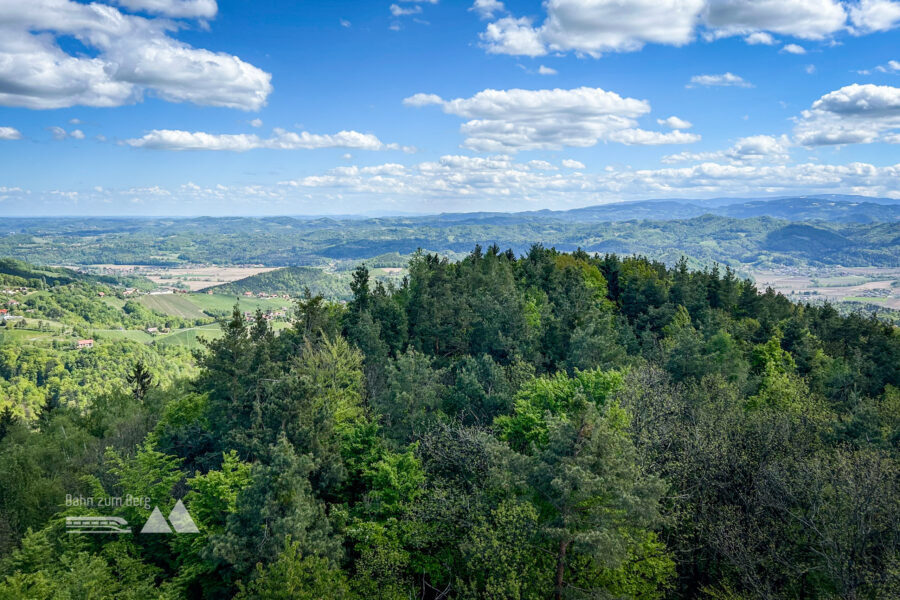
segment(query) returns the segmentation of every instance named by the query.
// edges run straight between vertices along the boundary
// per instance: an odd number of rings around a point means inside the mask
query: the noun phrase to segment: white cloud
[[[740,87],[750,88],[754,86],[741,77],[728,72],[721,74],[710,74],[693,76],[688,87],[692,87],[697,85],[702,86]]]
[[[69,136],[65,129],[57,126],[49,127],[46,130],[50,131],[52,135],[55,140],[60,141],[64,140]]]
[[[349,28],[352,27],[352,23],[348,20],[344,19],[340,19],[339,22],[341,26],[345,28]]]
[[[130,11],[138,11],[178,18],[213,18],[217,13],[217,0],[113,0],[114,3],[125,8]]]
[[[577,89],[511,90],[483,90],[472,97],[446,100],[432,94],[417,94],[404,100],[404,104],[417,107],[439,105],[445,113],[468,119],[460,128],[466,138],[463,146],[479,152],[511,152],[569,147],[591,147],[602,141],[636,145],[678,144],[698,141],[701,136],[675,131],[664,133],[639,129],[636,120],[650,112],[650,105],[646,101],[623,97],[603,89],[582,87]]]
[[[85,134],[80,129],[75,129],[68,133],[64,128],[57,126],[53,126],[46,129],[51,132],[54,140],[61,141],[69,138],[81,140],[85,139]]]
[[[267,186],[255,185],[216,185],[202,186],[191,183],[169,189],[157,187],[78,192],[62,190],[29,198],[29,204],[47,200],[49,206],[59,207],[60,199],[78,198],[78,214],[95,198],[106,205],[116,199],[148,203],[164,214],[181,211],[185,205],[240,210],[259,215],[261,210],[281,214],[307,206],[311,212],[358,212],[370,210],[373,205],[389,206],[399,210],[527,210],[531,208],[562,208],[632,199],[675,197],[704,197],[830,193],[841,193],[900,198],[900,164],[880,166],[865,163],[827,164],[816,162],[800,164],[768,164],[759,160],[741,163],[706,161],[681,167],[639,169],[607,167],[596,173],[579,170],[543,170],[533,163],[519,163],[507,156],[476,157],[447,155],[435,160],[406,165],[391,163],[368,166],[349,165]],[[25,197],[27,191],[0,188],[0,196]]]
[[[476,0],[470,10],[477,12],[482,19],[489,19],[494,18],[495,13],[505,12],[505,7],[503,3],[498,0]]]
[[[532,160],[526,163],[526,167],[533,170],[544,171],[555,171],[559,168],[547,161],[541,160]]]
[[[900,61],[894,60],[889,60],[886,64],[877,66],[873,69],[858,70],[857,73],[863,75],[871,75],[873,70],[880,73],[893,73],[900,72]]]
[[[344,131],[331,135],[311,134],[307,132],[296,133],[275,128],[273,137],[264,139],[254,134],[215,134],[177,130],[153,130],[140,138],[130,139],[124,142],[133,147],[172,151],[195,150],[229,151],[240,152],[256,149],[273,149],[284,150],[338,148],[350,148],[362,150],[399,150],[410,151],[411,149],[393,144],[385,144],[372,134],[365,134],[354,131]]]
[[[396,17],[409,15],[418,14],[422,13],[422,7],[418,5],[415,5],[409,8],[402,7],[397,4],[393,4],[389,6],[392,16]]]
[[[0,126],[0,140],[19,140],[23,137],[21,133],[16,129],[12,127]]]
[[[806,54],[806,49],[796,44],[786,44],[781,51],[784,52],[797,55],[801,55]]]
[[[541,65],[540,64],[538,71],[539,75],[557,75],[558,71],[555,69]]]
[[[533,28],[531,19],[525,18],[504,17],[493,23],[488,24],[486,30],[480,36],[488,52],[496,54],[522,55],[534,57],[547,54],[547,50],[539,32]]]
[[[725,160],[732,164],[739,164],[761,162],[786,162],[790,157],[790,141],[786,136],[776,137],[765,135],[757,135],[739,139],[734,145],[723,151],[694,153],[686,152],[665,156],[661,162],[668,164],[682,162],[715,161]]]
[[[806,73],[811,75],[816,73],[816,66],[812,64],[808,64],[805,68]]]
[[[544,4],[548,16],[540,27],[534,27],[531,19],[506,17],[488,25],[482,38],[490,52],[535,56],[545,54],[549,49],[555,51],[573,51],[598,56],[605,52],[631,51],[640,49],[646,43],[682,45],[691,41],[699,12],[705,0],[634,0],[624,3],[619,0],[547,0]]]
[[[423,11],[421,4],[437,4],[439,0],[397,0],[402,4],[412,4],[408,8],[396,3],[390,5],[390,11],[392,16],[396,18],[413,15],[421,14]],[[390,30],[399,31],[401,27],[399,22],[395,22],[390,25]],[[427,25],[427,22],[414,19],[416,21]]]
[[[573,51],[581,55],[599,56],[604,53],[637,51],[648,43],[679,46],[695,41],[699,30],[707,40],[740,34],[748,44],[775,44],[772,33],[814,40],[822,39],[846,29],[847,13],[841,0],[628,0],[545,0],[543,4],[546,15],[538,25],[532,18],[507,15],[488,25],[481,38],[490,53],[537,56],[552,52]],[[883,15],[891,11],[881,8],[880,16],[868,19],[883,26],[889,19]],[[865,3],[899,4],[885,0],[861,0]]]
[[[804,111],[798,120],[794,133],[797,142],[806,146],[837,145],[880,142],[900,143],[900,87],[853,84],[827,94],[816,101],[809,110]]]
[[[139,102],[147,92],[168,101],[254,110],[263,106],[272,88],[269,74],[229,54],[194,48],[169,36],[177,27],[172,21],[124,14],[112,6],[80,3],[69,0],[31,0],[27,2],[0,2],[0,105],[42,109],[60,108],[78,105],[108,107]],[[92,50],[91,54],[69,54],[60,47],[57,38],[70,35]]]
[[[639,49],[646,43],[681,45],[691,42],[698,13],[704,0],[634,0],[624,3],[619,0],[547,0],[548,17],[542,28],[542,37],[553,50],[575,50],[593,55],[613,51],[627,51]]]
[[[570,169],[585,169],[586,167],[582,162],[572,159],[564,159],[561,163],[563,167]]]
[[[252,127],[257,128],[262,127],[263,123],[263,122],[260,118],[256,118],[254,119],[249,121],[249,123]]]
[[[439,160],[406,166],[393,164],[365,167],[350,166],[335,168],[325,173],[283,182],[284,194],[297,193],[313,198],[323,196],[347,199],[356,195],[370,203],[374,199],[390,199],[394,202],[406,203],[441,200],[452,203],[455,209],[466,203],[474,210],[513,208],[524,210],[523,205],[548,206],[582,205],[617,200],[656,197],[712,196],[767,193],[778,194],[828,192],[900,197],[900,165],[878,167],[864,163],[833,165],[816,163],[796,164],[761,164],[757,161],[719,163],[707,161],[692,166],[637,170],[608,168],[599,173],[542,171],[504,156],[477,158],[462,156],[443,156]]]
[[[750,45],[773,45],[777,42],[772,35],[768,33],[760,31],[755,31],[744,38],[745,42]]]
[[[850,5],[850,19],[855,27],[855,33],[860,34],[890,30],[900,25],[900,2],[888,0],[860,0],[859,4]]]
[[[715,37],[727,35],[740,35],[756,31],[763,31],[793,36],[806,39],[821,39],[842,29],[846,21],[846,14],[841,3],[837,0],[708,0],[703,11],[703,19],[706,25],[713,30]]]
[[[672,116],[665,119],[658,119],[657,123],[675,130],[688,129],[692,128],[693,124],[690,122],[679,118],[675,116]]]

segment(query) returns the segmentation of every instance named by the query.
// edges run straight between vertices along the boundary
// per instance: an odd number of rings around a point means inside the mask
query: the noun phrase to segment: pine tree
[[[130,374],[126,376],[127,383],[131,386],[132,394],[136,401],[142,402],[148,392],[153,386],[153,376],[147,369],[143,360],[138,360]]]

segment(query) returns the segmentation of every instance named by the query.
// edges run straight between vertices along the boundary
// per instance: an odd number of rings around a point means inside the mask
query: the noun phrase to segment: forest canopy
[[[419,251],[409,263],[409,276],[397,285],[375,281],[363,265],[352,274],[350,301],[340,305],[308,292],[296,302],[293,325],[276,333],[261,314],[249,321],[237,306],[222,333],[194,355],[190,369],[165,379],[143,354],[126,355],[128,370],[108,374],[119,386],[98,394],[91,403],[49,403],[31,420],[8,408],[0,417],[0,598],[520,598],[695,598],[726,600],[757,598],[891,598],[900,595],[900,337],[895,326],[858,314],[842,316],[830,306],[795,305],[771,290],[761,291],[726,267],[691,271],[685,259],[672,266],[642,257],[560,252],[537,245],[520,256],[495,246],[478,247],[459,263]],[[84,506],[65,506],[66,495],[81,497],[145,495],[167,516],[181,500],[200,530],[192,535],[65,535],[65,516],[96,514]],[[150,517],[152,505],[110,507],[105,513],[139,526]]]

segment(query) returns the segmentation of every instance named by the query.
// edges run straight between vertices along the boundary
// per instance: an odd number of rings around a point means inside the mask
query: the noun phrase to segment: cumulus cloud
[[[894,60],[890,60],[885,64],[876,66],[874,69],[867,69],[855,71],[862,75],[871,75],[873,70],[880,73],[895,73],[900,72],[900,61]]]
[[[688,87],[699,86],[740,87],[748,88],[754,86],[741,77],[729,72],[722,74],[717,74],[697,75],[692,77]]]
[[[590,147],[602,141],[636,145],[691,143],[701,138],[697,135],[674,131],[664,133],[639,129],[636,120],[650,112],[650,105],[646,101],[629,98],[598,88],[581,87],[574,89],[525,90],[521,89],[500,90],[486,89],[471,97],[446,100],[433,94],[417,94],[404,100],[405,105],[417,107],[437,105],[446,113],[469,119],[460,128],[465,137],[464,147],[480,152],[515,152],[524,150],[559,149],[566,147]]]
[[[115,4],[133,12],[144,12],[176,18],[213,18],[217,13],[217,0],[113,0]]]
[[[495,14],[498,13],[505,12],[505,7],[503,3],[498,0],[476,0],[470,10],[477,12],[482,19],[489,19],[494,18]]]
[[[397,3],[391,4],[389,8],[392,16],[396,18],[413,15],[417,15],[423,12],[422,4],[437,4],[439,0],[398,0],[399,4]],[[396,31],[400,29],[399,21],[391,24],[390,29]],[[410,6],[402,6],[405,4]]]
[[[855,28],[853,33],[862,34],[890,30],[900,24],[900,2],[888,0],[862,0],[858,3],[850,6],[850,19]]]
[[[799,45],[795,44],[787,44],[782,48],[782,52],[784,52],[797,55],[801,55],[806,54],[805,48]]]
[[[271,185],[198,185],[191,183],[170,189],[154,187],[116,191],[104,189],[86,193],[59,190],[50,195],[29,198],[29,205],[50,198],[57,207],[61,199],[79,198],[78,211],[82,211],[92,197],[107,203],[117,198],[150,203],[168,215],[190,202],[192,206],[228,206],[258,213],[262,205],[280,213],[299,206],[326,207],[329,212],[368,210],[375,202],[406,210],[422,210],[424,205],[442,210],[524,210],[536,208],[580,206],[621,200],[669,197],[714,197],[726,195],[841,193],[900,198],[900,165],[877,166],[866,163],[832,164],[770,164],[753,160],[742,163],[707,161],[685,166],[644,169],[606,167],[597,174],[574,169],[575,165],[561,170],[545,169],[543,164],[517,162],[508,156],[479,157],[447,155],[436,160],[407,165],[390,163],[367,166],[349,165]],[[0,196],[25,197],[26,192],[0,188]]]
[[[505,17],[488,25],[486,29],[480,36],[488,52],[495,54],[522,55],[534,57],[547,54],[547,50],[540,34],[533,26],[533,21],[525,17],[519,18]]]
[[[489,52],[509,54],[541,55],[549,51],[573,51],[598,56],[605,52],[638,50],[647,43],[682,45],[693,40],[695,26],[704,0],[634,0],[624,3],[619,0],[548,0],[544,3],[547,13],[546,19],[540,27],[534,27],[530,19],[506,17],[488,25],[482,39]]]
[[[703,21],[713,32],[714,36],[735,35],[742,35],[749,32],[762,31],[794,36],[806,39],[821,39],[844,28],[847,16],[842,4],[837,0],[707,0],[703,10]]]
[[[554,75],[559,74],[557,70],[543,65],[539,65],[538,74],[543,75]]]
[[[51,134],[55,140],[60,141],[65,140],[68,136],[66,130],[61,127],[53,126],[46,129],[51,132]]]
[[[760,31],[755,31],[744,38],[745,42],[750,45],[773,45],[777,42],[772,35],[768,33]]]
[[[564,159],[561,163],[563,167],[570,169],[585,169],[586,167],[582,162],[572,159]]]
[[[880,142],[900,143],[900,87],[852,84],[826,94],[813,103],[812,107],[801,114],[794,131],[797,142],[806,146],[837,145]]]
[[[264,139],[254,134],[215,134],[177,130],[153,130],[142,137],[126,140],[126,144],[132,147],[172,151],[195,150],[225,151],[242,152],[257,149],[293,150],[302,149],[345,148],[364,150],[396,150],[411,151],[411,149],[394,144],[385,144],[372,134],[365,134],[354,131],[344,131],[331,135],[312,134],[307,132],[296,133],[276,128],[273,138]]]
[[[661,162],[668,164],[683,162],[716,161],[727,161],[732,164],[754,163],[763,161],[779,163],[789,160],[791,143],[787,136],[776,137],[765,135],[757,135],[739,139],[734,145],[724,151],[693,153],[686,152],[665,156]]]
[[[414,5],[407,8],[406,7],[402,7],[397,4],[391,4],[390,9],[391,15],[396,17],[409,15],[418,14],[422,13],[422,7],[418,5]]]
[[[658,119],[657,122],[658,124],[677,130],[686,129],[690,129],[694,125],[690,122],[679,118],[675,116],[672,116],[665,119]]]
[[[70,138],[80,140],[85,139],[85,134],[80,129],[75,129],[68,133],[63,127],[55,126],[46,128],[50,132],[54,140],[58,141],[62,141]]]
[[[456,202],[477,202],[475,209],[496,208],[499,202],[512,207],[533,202],[543,207],[570,203],[587,204],[629,198],[700,196],[704,195],[778,193],[848,193],[900,197],[900,165],[878,167],[864,163],[837,165],[815,163],[795,164],[765,164],[758,161],[734,162],[705,161],[695,165],[652,169],[608,169],[600,173],[546,171],[534,168],[528,163],[518,163],[505,156],[480,157],[452,156],[408,166],[392,164],[365,167],[351,166],[335,168],[325,173],[282,182],[282,188],[305,195],[360,196],[366,198],[387,198],[414,201],[441,199]]]
[[[16,129],[12,127],[4,126],[0,126],[0,140],[19,140],[23,137],[21,133]]]
[[[270,75],[233,55],[195,48],[170,36],[177,27],[172,21],[125,14],[114,7],[96,3],[84,4],[70,0],[32,0],[19,3],[10,2],[0,3],[0,105],[42,109],[76,106],[110,107],[139,102],[148,93],[168,101],[254,110],[264,105],[272,88]],[[58,39],[63,36],[73,37],[93,51],[89,54],[71,54],[63,50]],[[176,7],[185,3],[139,0],[139,4]]]
[[[538,56],[551,52],[569,52],[597,57],[605,53],[638,51],[647,43],[679,46],[691,43],[700,33],[705,40],[740,35],[750,44],[776,44],[772,33],[809,40],[822,40],[848,28],[848,16],[855,32],[861,34],[890,29],[900,24],[900,2],[893,0],[864,0],[844,2],[837,0],[628,0],[545,0],[543,20],[507,14],[487,26],[481,37],[484,46],[491,53]]]

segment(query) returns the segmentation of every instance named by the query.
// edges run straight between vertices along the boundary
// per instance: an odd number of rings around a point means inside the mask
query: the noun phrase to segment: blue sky
[[[887,0],[612,0],[283,2],[257,0],[106,0],[92,3],[70,0],[0,0],[0,210],[6,215],[379,214],[576,207],[613,201],[671,197],[761,196],[828,192],[900,198],[900,43],[900,1]]]

